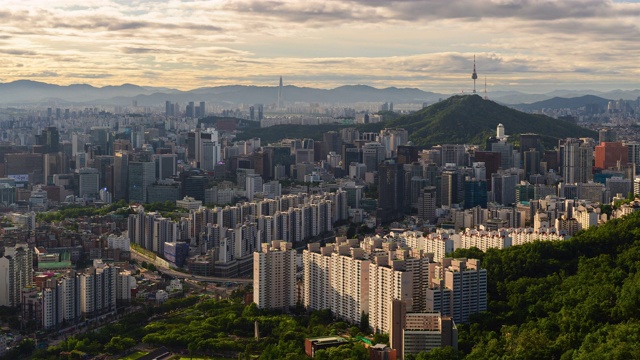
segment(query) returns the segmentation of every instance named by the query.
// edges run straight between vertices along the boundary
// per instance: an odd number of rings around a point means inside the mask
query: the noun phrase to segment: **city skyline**
[[[640,52],[636,39],[640,33],[636,20],[640,13],[638,1],[578,0],[555,2],[541,0],[443,1],[255,1],[247,0],[225,1],[95,1],[18,2],[5,0],[0,15],[0,52],[5,59],[0,66],[0,83],[24,79],[64,85],[80,83],[102,86],[129,83],[186,90],[206,86],[233,85],[275,85],[281,75],[289,85],[328,88],[351,84],[364,84],[376,87],[414,87],[429,91],[455,93],[472,91],[471,73],[475,54],[479,78],[486,79],[489,91],[506,90],[540,93],[560,89],[605,90],[638,88],[636,77],[640,72],[633,62]]]

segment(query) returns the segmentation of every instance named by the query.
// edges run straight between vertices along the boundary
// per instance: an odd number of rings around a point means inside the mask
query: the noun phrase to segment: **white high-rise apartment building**
[[[369,266],[369,276],[370,280],[369,289],[369,323],[374,332],[389,333],[392,312],[391,307],[393,300],[400,300],[412,305],[413,293],[413,273],[406,271],[403,262],[389,261],[389,254],[374,257],[374,261]]]
[[[119,249],[123,251],[130,251],[130,240],[127,236],[121,235],[120,236],[116,235],[109,235],[107,238],[107,244],[108,248],[113,249]]]
[[[446,256],[445,255],[454,251],[454,242],[448,232],[430,233],[426,236],[424,236],[421,232],[410,231],[405,233],[398,238],[399,242],[409,247],[414,250],[423,251],[426,253],[432,253],[435,261],[439,261]]]
[[[251,202],[253,199],[255,194],[261,192],[263,188],[263,184],[262,177],[258,174],[247,174],[245,181],[246,181],[246,196]]]
[[[13,247],[5,247],[4,256],[0,258],[0,279],[2,282],[0,285],[0,306],[16,306],[21,300],[21,292],[24,288],[33,284],[33,250],[29,248],[27,244],[18,244]]]
[[[119,271],[116,278],[116,303],[128,304],[131,299],[131,290],[136,287],[136,282],[135,278],[131,274],[131,272],[127,270]]]
[[[432,312],[440,312],[444,316],[451,316],[456,323],[464,323],[468,322],[470,314],[485,311],[487,308],[487,276],[486,269],[480,269],[480,261],[475,259],[460,259],[444,258],[440,266],[436,266],[432,287],[427,290],[427,311]]]
[[[331,311],[336,317],[347,321],[354,324],[360,324],[361,314],[369,314],[369,268],[370,260],[368,260],[363,249],[352,247],[353,244],[337,244],[337,251],[331,254],[330,276],[331,292]]]
[[[219,141],[219,136],[218,131],[214,128],[208,128],[200,132],[196,132],[196,161],[200,164],[199,166],[201,169],[209,171],[214,169],[218,162],[222,159],[221,154],[221,147]]]
[[[59,327],[65,322],[70,325],[78,322],[81,316],[80,309],[80,291],[79,287],[80,279],[73,270],[56,279],[48,279],[42,290],[41,305],[42,316],[41,317],[43,329],[53,329]]]
[[[262,244],[261,251],[253,253],[253,269],[254,275],[253,279],[254,301],[259,308],[264,309],[281,309],[286,310],[296,305],[296,266],[295,264],[296,252],[292,247],[292,243],[275,240],[268,244]]]
[[[116,311],[116,282],[117,268],[105,264],[98,260],[94,260],[94,266],[88,269],[84,273],[80,275],[80,305],[82,314],[87,318],[91,318],[102,314],[111,313]]]
[[[307,309],[314,310],[322,310],[331,308],[331,286],[330,282],[331,264],[331,254],[334,249],[332,245],[321,247],[319,243],[311,243],[306,250],[303,251],[303,284],[302,303]]]

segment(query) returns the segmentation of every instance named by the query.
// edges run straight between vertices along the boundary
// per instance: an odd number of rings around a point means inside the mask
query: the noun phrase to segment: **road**
[[[254,283],[252,279],[242,278],[226,278],[216,277],[202,276],[187,274],[169,268],[158,266],[156,265],[158,271],[164,274],[171,276],[175,278],[184,279],[190,279],[196,281],[204,282],[227,283],[250,284]],[[141,253],[137,252],[131,247],[131,256],[137,260],[151,262],[153,263],[154,260]]]

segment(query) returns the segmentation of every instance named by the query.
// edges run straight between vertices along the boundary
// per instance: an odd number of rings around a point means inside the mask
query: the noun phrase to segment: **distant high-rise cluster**
[[[277,103],[277,107],[278,109],[282,109],[284,104],[283,91],[283,81],[282,76],[280,76],[278,90]]]
[[[177,103],[173,103],[168,100],[165,103],[165,117],[178,117],[183,115],[187,118],[202,118],[206,116],[206,105],[204,101],[202,101],[197,105],[192,101],[188,102],[186,106],[183,114],[180,111],[180,105]]]

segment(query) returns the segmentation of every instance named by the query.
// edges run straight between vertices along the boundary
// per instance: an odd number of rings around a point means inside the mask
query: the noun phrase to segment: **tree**
[[[136,341],[133,339],[128,337],[114,336],[105,346],[105,351],[113,355],[120,353],[136,345]]]
[[[376,344],[384,344],[389,345],[389,334],[377,333],[373,335],[373,343]]]
[[[420,352],[415,356],[415,360],[457,360],[462,358],[462,354],[457,350],[449,346],[446,347],[433,349],[428,352]]]
[[[360,325],[360,329],[364,335],[370,333],[369,319],[369,315],[363,311],[361,314]]]

